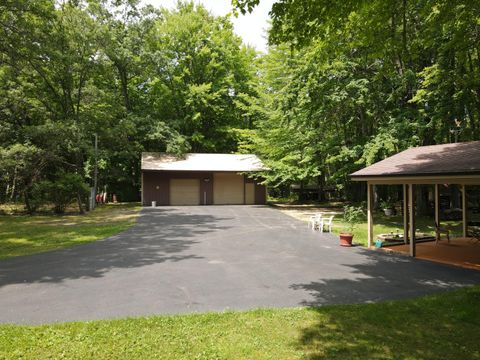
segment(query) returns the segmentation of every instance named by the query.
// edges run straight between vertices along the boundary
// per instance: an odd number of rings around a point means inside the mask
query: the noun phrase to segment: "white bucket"
[[[156,201],[152,201],[152,207],[156,207]]]

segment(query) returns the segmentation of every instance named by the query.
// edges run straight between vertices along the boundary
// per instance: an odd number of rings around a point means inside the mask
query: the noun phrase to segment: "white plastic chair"
[[[327,227],[329,233],[333,232],[332,231],[333,220],[334,216],[331,216],[327,218],[322,218],[321,221],[319,228],[321,233],[325,232],[324,231],[324,227]]]
[[[310,217],[309,221],[308,226],[313,230],[319,229],[321,224],[322,218],[322,214],[320,213],[318,213]]]

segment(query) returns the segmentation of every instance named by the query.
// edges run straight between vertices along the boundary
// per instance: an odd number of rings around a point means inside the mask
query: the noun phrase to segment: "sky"
[[[266,30],[268,26],[269,12],[275,0],[262,0],[260,3],[251,14],[241,15],[241,13],[237,19],[232,15],[231,20],[234,26],[235,33],[241,37],[244,43],[255,47],[258,51],[267,52]],[[231,0],[194,0],[195,3],[200,3],[215,15],[219,16],[223,16],[231,12]],[[142,4],[151,4],[157,7],[162,6],[168,8],[172,8],[176,5],[176,0],[142,0]]]

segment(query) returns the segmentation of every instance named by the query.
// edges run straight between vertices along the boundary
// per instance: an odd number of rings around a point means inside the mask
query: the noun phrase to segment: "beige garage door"
[[[199,179],[170,179],[170,205],[200,205],[200,183]]]
[[[216,173],[214,175],[213,192],[214,204],[220,205],[225,204],[244,204],[244,180],[243,176],[233,173]]]

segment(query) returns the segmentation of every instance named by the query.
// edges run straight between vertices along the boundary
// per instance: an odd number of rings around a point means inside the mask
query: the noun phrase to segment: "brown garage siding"
[[[169,205],[170,203],[169,195],[170,189],[170,179],[200,179],[200,204],[205,205],[204,201],[206,196],[206,205],[213,204],[213,174],[208,172],[175,172],[171,171],[167,172],[157,171],[143,171],[143,205],[151,205],[151,201],[157,201],[157,205]]]
[[[170,179],[200,179],[200,205],[209,205],[213,204],[213,172],[207,172],[157,171],[147,171],[143,170],[143,182],[142,186],[143,196],[143,205],[150,206],[152,201],[156,201],[158,205],[169,205],[170,203],[169,195],[170,191]],[[255,180],[245,177],[245,182],[248,183],[254,182],[255,186],[255,204],[266,204],[266,188],[264,185],[260,185],[261,180]]]
[[[266,204],[266,186],[264,185],[259,184],[265,180],[261,178],[257,179],[247,178],[249,177],[245,176],[245,183],[254,183],[255,187],[255,199],[254,203],[257,205],[262,205]]]
[[[151,201],[156,201],[158,205],[169,205],[169,178],[160,173],[147,171],[143,171],[143,182],[142,186],[143,192],[143,205],[151,205]]]
[[[200,184],[200,189],[201,195],[200,204],[205,205],[212,205],[213,203],[213,173],[208,173],[201,177]]]
[[[266,204],[266,186],[264,185],[258,184],[257,180],[256,182],[255,180],[255,204],[259,205],[263,205]]]

